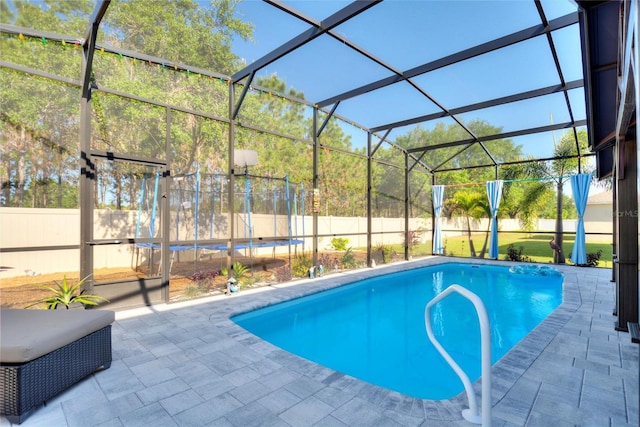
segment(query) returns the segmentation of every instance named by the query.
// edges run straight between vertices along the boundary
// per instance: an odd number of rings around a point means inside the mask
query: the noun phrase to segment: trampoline
[[[194,172],[170,177],[170,201],[171,231],[169,248],[171,252],[169,272],[172,268],[177,253],[194,250],[194,261],[198,260],[200,253],[205,255],[211,252],[226,252],[228,248],[228,234],[223,231],[227,215],[223,210],[225,192],[224,187],[228,181],[225,175],[216,173],[203,175],[199,169]],[[243,234],[232,246],[233,251],[248,250],[248,256],[252,261],[255,249],[275,248],[271,256],[275,257],[277,247],[304,245],[304,239],[293,238],[293,227],[298,228],[298,203],[301,203],[302,235],[304,235],[304,185],[294,184],[293,199],[291,189],[292,185],[287,176],[281,178],[244,174],[237,175],[241,191],[233,191],[241,200],[244,208],[238,222],[242,225],[242,230],[236,230],[236,235]],[[158,193],[160,174],[144,175],[141,184],[136,225],[136,238],[158,238]],[[255,238],[254,233],[252,199],[259,199],[262,213],[268,211],[267,202],[272,203],[271,207],[273,216],[272,236],[265,236],[263,227],[263,236]],[[161,245],[157,243],[136,243],[135,267],[136,271],[139,264],[140,249],[148,250],[149,272],[154,264],[154,252],[161,249]],[[279,220],[286,214],[286,234],[278,231]],[[188,243],[179,243],[189,238]],[[162,265],[158,264],[158,275]],[[217,205],[220,213],[216,215]]]

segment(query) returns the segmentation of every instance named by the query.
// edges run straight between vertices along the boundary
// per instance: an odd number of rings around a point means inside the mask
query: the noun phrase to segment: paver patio
[[[461,410],[468,406],[464,392],[450,400],[432,401],[413,398],[358,380],[290,354],[248,333],[228,319],[234,314],[374,275],[442,262],[443,258],[428,258],[422,260],[333,275],[324,278],[243,291],[239,294],[118,312],[113,328],[113,362],[110,369],[96,373],[38,409],[22,426],[296,426],[471,426],[461,417]],[[614,289],[609,269],[559,266],[565,276],[564,303],[493,367],[492,416],[494,426],[639,426],[639,346],[630,342],[630,334],[614,331]],[[482,262],[475,260],[455,260],[463,262]],[[10,425],[3,417],[1,425]]]

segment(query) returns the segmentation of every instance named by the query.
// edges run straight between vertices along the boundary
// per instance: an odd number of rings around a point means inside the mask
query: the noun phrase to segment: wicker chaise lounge
[[[114,312],[106,310],[26,310],[1,308],[0,313],[0,413],[13,423],[21,423],[40,405],[90,374],[101,368],[105,369],[109,367],[112,359],[111,338],[111,325],[115,317]]]

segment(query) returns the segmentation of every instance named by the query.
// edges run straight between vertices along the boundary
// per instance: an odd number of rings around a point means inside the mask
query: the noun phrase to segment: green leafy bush
[[[291,271],[294,277],[304,277],[308,276],[309,270],[312,265],[312,261],[307,255],[303,254],[295,257],[292,261]]]
[[[188,298],[193,298],[197,297],[201,295],[205,292],[204,288],[201,287],[191,282],[185,288],[183,292],[183,295]]]
[[[45,304],[47,309],[56,309],[59,305],[64,306],[69,309],[71,305],[75,303],[85,305],[95,306],[102,302],[110,302],[105,298],[99,295],[89,294],[85,293],[85,290],[79,290],[88,277],[85,278],[72,285],[67,280],[66,276],[64,276],[62,282],[55,281],[55,287],[44,285],[36,285],[37,287],[51,291],[51,295],[40,300],[26,307],[29,308],[41,304]]]
[[[525,262],[532,262],[531,258],[525,255],[524,254],[524,247],[520,245],[517,250],[514,245],[510,244],[508,247],[508,252],[505,259],[510,261]]]
[[[357,267],[355,256],[353,253],[352,248],[348,248],[340,258],[340,262],[345,269],[352,269]]]
[[[597,267],[599,263],[600,258],[602,254],[602,250],[597,250],[599,251],[588,253],[587,254],[587,261],[586,265],[592,267]]]
[[[333,247],[336,251],[342,251],[347,249],[347,246],[349,242],[349,239],[345,238],[344,238],[334,237],[336,238],[332,238],[331,243]]]
[[[227,269],[223,268],[221,273],[225,276],[234,278],[237,282],[237,286],[242,287],[243,284],[247,284],[250,280],[250,267],[246,266],[241,263],[237,261],[232,265],[231,270],[231,276]]]

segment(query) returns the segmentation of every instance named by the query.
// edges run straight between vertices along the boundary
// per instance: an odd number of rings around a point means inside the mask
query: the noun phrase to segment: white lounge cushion
[[[100,329],[114,322],[116,314],[112,311],[95,309],[91,310],[78,309],[64,310],[41,310],[0,308],[0,363],[21,363],[28,362],[75,341]]]

